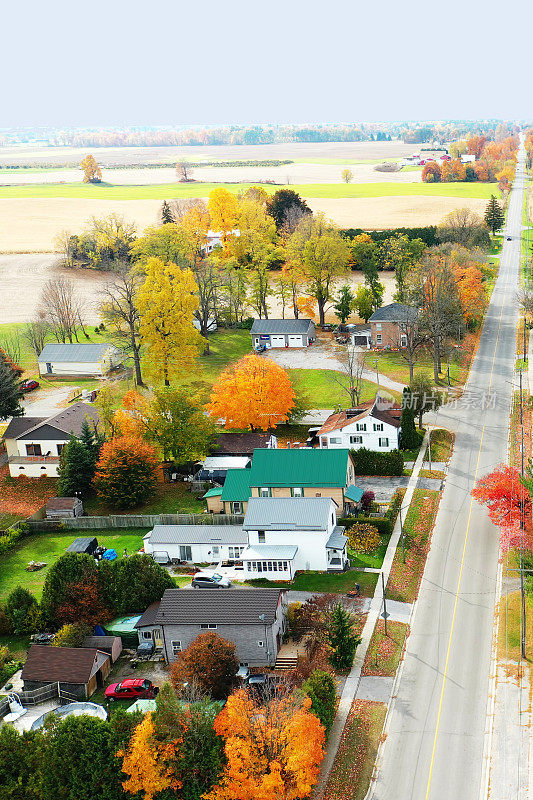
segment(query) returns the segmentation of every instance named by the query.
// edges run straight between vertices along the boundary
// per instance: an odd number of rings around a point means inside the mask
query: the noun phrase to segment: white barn
[[[123,358],[122,352],[112,344],[106,343],[99,344],[87,343],[47,343],[38,358],[40,376],[97,376],[104,375],[122,362]]]

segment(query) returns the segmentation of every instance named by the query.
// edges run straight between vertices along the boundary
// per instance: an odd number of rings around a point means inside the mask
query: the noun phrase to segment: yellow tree
[[[160,258],[149,258],[146,264],[146,279],[138,292],[138,306],[140,317],[140,332],[142,339],[148,346],[147,362],[149,368],[156,379],[163,380],[166,386],[170,385],[170,376],[178,371],[192,368],[201,350],[206,342],[193,325],[193,314],[198,308],[197,286],[191,269],[182,269],[174,263],[165,264]]]
[[[250,354],[245,356],[236,363],[223,371],[213,389],[207,409],[211,416],[217,419],[223,418],[227,428],[246,428],[267,430],[288,419],[290,411],[295,407],[295,394],[289,376],[284,369],[269,359]]]
[[[118,756],[123,756],[122,771],[129,776],[122,784],[125,791],[131,794],[141,793],[143,800],[152,800],[155,795],[164,790],[170,788],[176,789],[181,788],[172,779],[164,762],[164,753],[153,747],[155,729],[151,714],[149,712],[135,729],[126,752],[119,752]]]
[[[81,168],[84,173],[83,181],[86,182],[96,183],[102,181],[102,173],[96,161],[92,155],[87,155],[81,162]]]
[[[232,193],[223,188],[212,190],[209,197],[208,208],[213,229],[222,233],[222,239],[225,244],[229,236],[236,225],[239,203],[237,197]]]

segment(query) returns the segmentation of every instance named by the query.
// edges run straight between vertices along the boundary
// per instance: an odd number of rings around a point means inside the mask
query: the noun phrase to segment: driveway
[[[57,413],[68,405],[68,399],[74,387],[70,384],[68,385],[48,386],[42,387],[32,392],[27,394],[20,404],[24,409],[25,416],[32,417],[48,417]]]
[[[293,369],[325,369],[335,371],[343,371],[343,364],[339,359],[345,346],[343,346],[336,352],[334,345],[321,342],[316,342],[308,348],[269,349],[264,355],[283,367]],[[402,392],[404,385],[383,375],[379,374],[379,386],[397,392]],[[375,370],[363,369],[363,379],[376,383],[376,374]]]

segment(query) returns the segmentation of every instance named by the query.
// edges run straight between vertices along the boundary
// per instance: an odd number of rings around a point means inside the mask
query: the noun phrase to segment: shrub
[[[381,539],[377,528],[369,524],[358,524],[351,527],[347,532],[350,548],[359,553],[367,554],[372,552],[379,546]]]
[[[38,629],[39,621],[39,608],[36,600],[30,592],[22,587],[18,586],[11,592],[6,601],[5,610],[15,634],[31,633]]]
[[[305,682],[302,687],[303,691],[310,697],[312,703],[311,707],[311,711],[317,716],[324,727],[327,735],[329,734],[335,715],[336,707],[336,690],[334,678],[327,672],[319,670],[315,670]]]
[[[71,647],[76,648],[81,647],[86,636],[90,634],[91,630],[90,626],[80,623],[66,623],[58,631],[52,643],[55,647]]]
[[[9,618],[4,608],[0,608],[0,636],[7,636],[13,633],[13,627]]]
[[[371,490],[365,490],[360,502],[362,507],[363,511],[368,512],[372,505],[375,499],[375,493]]]
[[[400,476],[403,474],[404,462],[402,454],[399,450],[393,450],[389,452],[376,452],[363,447],[359,449],[351,451],[356,474],[361,475],[392,476]]]

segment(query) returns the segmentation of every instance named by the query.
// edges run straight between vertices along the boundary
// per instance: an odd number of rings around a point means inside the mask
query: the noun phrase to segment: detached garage
[[[40,376],[93,376],[104,375],[122,362],[123,357],[121,351],[113,345],[108,343],[97,344],[85,343],[47,343],[38,358]]]
[[[312,319],[261,319],[255,320],[251,329],[253,347],[264,345],[269,348],[306,347],[315,340],[315,325]]]

